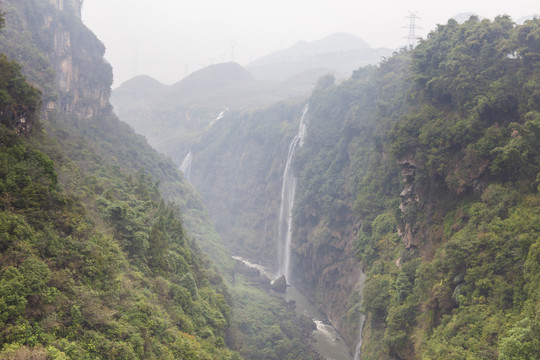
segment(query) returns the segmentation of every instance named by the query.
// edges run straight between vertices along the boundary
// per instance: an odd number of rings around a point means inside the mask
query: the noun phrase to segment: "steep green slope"
[[[280,299],[239,281],[232,287],[233,301],[214,265],[198,247],[204,248],[223,271],[228,271],[233,263],[209,219],[199,197],[183,179],[171,162],[151,149],[144,140],[114,116],[108,103],[111,69],[103,60],[103,45],[82,24],[78,15],[79,1],[48,2],[31,0],[7,1],[0,3],[6,11],[7,27],[0,35],[0,48],[21,62],[23,71],[41,91],[44,110],[40,125],[30,122],[28,117],[8,117],[4,123],[22,133],[34,127],[36,132],[24,140],[15,140],[14,130],[2,128],[2,137],[9,145],[2,149],[2,168],[8,181],[2,188],[2,201],[6,200],[6,220],[0,236],[7,246],[2,249],[2,275],[6,273],[2,296],[6,311],[1,330],[0,358],[12,359],[43,358],[139,358],[150,359],[183,358],[238,358],[237,354],[226,349],[224,339],[244,357],[265,359],[315,359],[306,339],[309,333]],[[26,289],[21,273],[41,278],[36,288]],[[14,83],[25,85],[31,101],[37,94],[19,74]],[[160,191],[176,204],[167,205],[161,200]],[[48,190],[48,174],[57,184]],[[251,303],[269,305],[265,309],[252,308]],[[14,299],[8,292],[20,287]],[[8,105],[9,109],[20,110],[21,101],[17,106]],[[16,209],[14,204],[23,204],[28,208]]]
[[[380,162],[382,157],[380,151],[385,141],[384,132],[408,109],[401,96],[409,88],[404,77],[408,62],[405,56],[397,56],[377,67],[368,67],[356,71],[348,81],[335,85],[332,77],[321,78],[309,101],[309,109],[307,119],[307,132],[303,146],[298,150],[294,160],[294,169],[298,176],[298,186],[294,211],[292,281],[324,311],[347,339],[352,347],[356,344],[359,330],[360,314],[357,303],[360,299],[362,267],[355,254],[356,241],[361,225],[370,219],[369,211],[385,208],[395,202],[391,197],[399,194],[397,166],[389,166],[379,172],[370,169],[370,162]],[[364,204],[354,203],[358,191],[365,191],[372,197]],[[370,190],[367,177],[374,177],[385,185],[376,191]]]
[[[120,175],[88,185],[84,191],[88,197],[97,197],[100,218],[95,218],[85,211],[86,204],[62,192],[57,185],[53,162],[31,142],[45,142],[46,138],[33,137],[28,141],[21,140],[11,128],[1,127],[3,170],[1,216],[2,259],[0,289],[1,327],[0,340],[2,347],[0,358],[13,359],[34,358],[112,358],[116,359],[185,358],[229,359],[235,356],[224,348],[224,336],[230,320],[230,310],[225,299],[226,292],[219,276],[208,269],[208,263],[192,245],[173,209],[160,201],[156,186],[143,176],[130,182]],[[101,187],[101,197],[95,186]]]
[[[45,1],[30,0],[18,1],[5,0],[1,5],[6,12],[6,27],[0,36],[0,50],[20,62],[23,71],[30,81],[41,89],[47,114],[43,121],[43,125],[52,137],[56,139],[67,157],[76,163],[81,177],[93,172],[104,162],[116,166],[123,171],[135,175],[142,168],[160,182],[160,189],[167,201],[175,202],[181,209],[186,227],[198,243],[222,269],[230,267],[232,263],[218,235],[215,231],[199,196],[181,176],[172,162],[152,149],[141,136],[135,134],[130,128],[115,117],[108,101],[112,79],[111,67],[103,60],[104,48],[100,41],[80,22],[79,1],[66,1],[62,3],[63,11]],[[76,191],[78,184],[70,179],[75,176],[72,169],[59,169],[61,179],[65,179],[66,189]]]
[[[65,193],[60,188],[54,162],[41,150],[52,141],[41,133],[37,118],[40,107],[39,92],[26,84],[17,65],[1,56],[0,62],[2,122],[0,126],[0,344],[0,359],[79,359],[102,358],[120,359],[183,358],[230,359],[238,356],[224,348],[224,338],[230,319],[230,309],[225,298],[227,294],[222,281],[185,234],[174,208],[163,203],[155,183],[142,173],[134,180],[124,174],[107,172],[104,164],[102,174],[78,183],[85,202]],[[86,210],[91,205],[97,205],[96,209]]]
[[[360,310],[367,312],[362,359],[533,358],[538,351],[538,246],[539,242],[538,179],[540,168],[539,135],[539,20],[517,27],[506,17],[493,21],[472,19],[461,26],[452,21],[436,30],[414,51],[396,56],[382,63],[378,69],[361,69],[348,81],[336,86],[330,77],[321,79],[310,100],[307,136],[295,159],[295,170],[299,175],[294,227],[293,256],[297,284],[321,306],[352,342]],[[360,274],[353,253],[358,256],[367,275],[362,306],[358,302],[360,295],[351,291]]]
[[[364,308],[369,314],[364,338],[363,359],[461,359],[470,358],[493,359],[515,359],[534,358],[539,352],[539,324],[538,249],[540,245],[538,178],[540,168],[539,66],[540,21],[534,20],[517,27],[505,16],[492,21],[472,19],[461,25],[452,20],[440,26],[411,53],[411,67],[408,72],[413,81],[413,89],[405,95],[409,100],[410,108],[389,134],[391,139],[382,150],[393,155],[374,166],[380,172],[390,163],[399,164],[404,183],[399,211],[394,207],[374,211],[365,206],[371,194],[359,191],[358,206],[371,214],[372,222],[363,224],[358,243],[360,256],[369,269],[364,295]],[[371,191],[379,191],[385,182],[371,181]]]

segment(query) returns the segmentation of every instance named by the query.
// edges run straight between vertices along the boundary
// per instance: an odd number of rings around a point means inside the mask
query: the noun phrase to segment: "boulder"
[[[283,293],[285,293],[287,285],[286,279],[284,275],[282,275],[282,276],[275,280],[271,285],[271,289],[278,292]]]

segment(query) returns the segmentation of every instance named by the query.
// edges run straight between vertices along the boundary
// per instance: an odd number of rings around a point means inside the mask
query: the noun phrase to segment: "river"
[[[316,327],[312,334],[316,342],[313,347],[317,353],[325,359],[330,360],[353,360],[353,357],[347,344],[335,329],[308,299],[293,286],[287,286],[286,293],[280,295],[287,301],[295,300],[295,309],[298,316],[304,315],[312,319]],[[258,270],[270,279],[275,280],[277,276],[260,265],[256,264],[235,255],[233,258],[244,263],[247,266]]]

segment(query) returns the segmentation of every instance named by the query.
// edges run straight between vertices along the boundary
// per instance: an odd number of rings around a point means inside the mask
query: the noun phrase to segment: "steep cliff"
[[[297,156],[295,168],[300,176],[295,215],[293,263],[296,280],[351,340],[356,316],[360,310],[368,313],[361,355],[366,358],[393,359],[447,359],[459,357],[512,358],[512,346],[520,347],[520,356],[529,356],[538,351],[538,286],[534,284],[539,274],[536,266],[538,250],[538,175],[540,168],[538,108],[538,36],[539,20],[534,20],[517,27],[505,16],[492,21],[473,18],[461,25],[452,20],[436,29],[417,49],[396,56],[382,63],[378,69],[362,69],[351,80],[336,86],[329,77],[321,79],[310,100],[310,115],[305,144]],[[353,248],[367,276],[360,307],[358,293],[347,299],[360,270],[353,254]]]
[[[411,53],[411,67],[407,70],[413,82],[411,90],[407,93],[409,109],[389,133],[388,151],[392,156],[388,159],[400,167],[403,182],[399,208],[380,213],[359,238],[360,256],[370,265],[364,293],[364,308],[369,312],[363,352],[367,357],[411,359],[490,358],[497,359],[526,358],[539,351],[538,334],[539,289],[535,282],[538,276],[538,239],[538,176],[540,160],[537,144],[539,139],[538,97],[539,21],[535,20],[516,27],[508,17],[480,21],[474,17],[460,26],[454,19],[439,27]],[[376,251],[366,251],[366,247],[374,247]]]
[[[361,274],[369,264],[359,262],[357,256],[357,238],[362,226],[372,220],[372,210],[386,206],[383,199],[399,194],[397,166],[390,166],[381,179],[385,184],[379,193],[370,193],[373,199],[366,204],[355,201],[360,191],[365,191],[364,178],[372,175],[370,171],[371,163],[380,159],[384,150],[384,133],[407,109],[405,102],[400,99],[400,94],[408,90],[404,75],[408,63],[404,57],[396,57],[378,67],[359,69],[351,79],[339,85],[334,84],[331,77],[321,78],[309,101],[310,108],[304,145],[298,153],[294,165],[299,184],[294,212],[293,270],[294,281],[329,317],[347,339],[351,346],[356,345],[360,321],[359,303],[362,297]]]
[[[79,156],[77,141],[91,145],[94,153],[133,175],[141,168],[160,181],[160,189],[167,200],[176,202],[183,212],[186,226],[202,248],[208,251],[216,262],[224,269],[232,264],[198,194],[184,181],[173,163],[150,147],[145,140],[116,118],[108,101],[112,79],[112,68],[103,58],[105,47],[82,23],[80,17],[80,1],[28,1],[3,1],[2,7],[6,13],[6,28],[0,36],[0,50],[21,63],[22,70],[30,81],[41,90],[47,117],[42,123],[51,136],[55,137],[64,149],[71,149],[66,152],[67,157],[82,164],[83,175],[95,169],[97,160]],[[68,180],[67,186],[74,183]],[[72,175],[60,175],[67,178]]]

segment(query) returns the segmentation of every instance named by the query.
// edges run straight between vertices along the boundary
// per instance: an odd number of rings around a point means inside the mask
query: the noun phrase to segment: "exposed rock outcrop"
[[[51,33],[53,37],[52,48],[43,49],[55,71],[58,89],[58,97],[52,101],[46,101],[47,110],[59,107],[67,113],[72,113],[83,119],[91,119],[102,109],[107,106],[110,93],[111,81],[98,81],[83,75],[88,73],[103,74],[113,73],[110,67],[103,59],[105,49],[102,43],[82,24],[81,17],[82,0],[48,0],[57,9],[51,8],[49,14],[43,14],[42,31]],[[66,21],[62,14],[69,15],[66,17],[78,19],[79,21]]]
[[[285,293],[287,286],[286,277],[283,275],[280,277],[271,284],[271,289],[273,290],[281,293]]]
[[[420,244],[418,237],[419,228],[419,224],[416,220],[416,214],[420,201],[415,184],[416,170],[418,166],[413,154],[410,154],[399,161],[401,172],[405,185],[400,195],[401,202],[399,208],[401,211],[404,222],[398,226],[398,233],[405,245],[406,249],[418,248]]]

